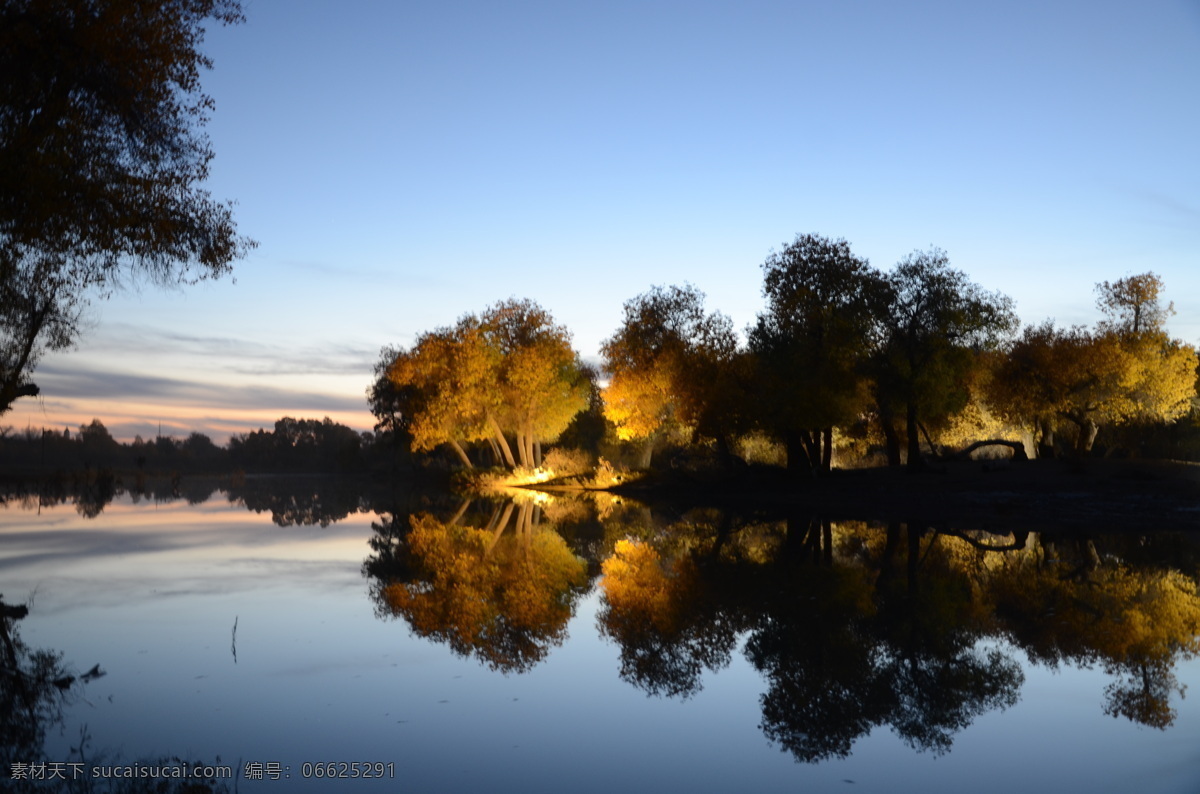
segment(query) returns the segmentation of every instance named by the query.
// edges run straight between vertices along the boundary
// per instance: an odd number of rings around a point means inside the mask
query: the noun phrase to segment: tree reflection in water
[[[954,735],[982,714],[1016,704],[1024,677],[1013,651],[1020,649],[1032,663],[1099,665],[1118,679],[1105,691],[1104,712],[1163,729],[1174,719],[1169,696],[1182,693],[1171,670],[1200,650],[1200,605],[1194,577],[1152,560],[1137,561],[1138,538],[1109,541],[1106,554],[1096,552],[1096,541],[1080,538],[1066,541],[1020,532],[1006,537],[930,528],[916,521],[880,527],[851,523],[838,524],[795,514],[786,521],[757,525],[748,522],[730,533],[728,518],[710,524],[706,540],[693,520],[663,528],[656,541],[621,540],[603,565],[601,631],[621,645],[622,677],[653,695],[687,696],[699,690],[702,673],[727,665],[738,636],[745,636],[745,655],[768,682],[762,702],[763,733],[803,762],[848,755],[855,739],[884,724],[914,749],[942,753],[950,749]]]
[[[541,512],[533,497],[495,507],[486,527],[478,528],[458,524],[462,512],[450,522],[440,521],[428,512],[414,515],[402,544],[380,544],[392,557],[391,573],[400,575],[376,589],[380,611],[404,618],[417,634],[445,642],[458,654],[477,657],[491,667],[506,672],[526,672],[544,658],[551,648],[562,644],[574,604],[587,581],[587,564],[573,554],[559,534],[549,525],[540,523]]]
[[[44,650],[31,650],[23,643],[15,623],[28,613],[27,607],[8,605],[0,602],[0,713],[0,757],[16,760],[40,758],[47,729],[61,724],[69,692],[76,679],[68,674],[59,654]]]
[[[380,616],[402,616],[415,631],[503,671],[528,671],[562,641],[575,600],[587,583],[587,569],[601,572],[598,629],[619,646],[621,678],[653,696],[687,698],[701,690],[704,673],[727,667],[738,644],[765,681],[761,729],[781,748],[807,763],[848,755],[857,739],[884,725],[917,751],[948,752],[955,736],[982,714],[1016,704],[1024,679],[1022,653],[1031,664],[1099,666],[1114,678],[1103,693],[1103,712],[1162,729],[1175,719],[1171,699],[1182,694],[1174,666],[1200,652],[1200,604],[1197,548],[1177,536],[1137,535],[1095,537],[1014,532],[1006,535],[929,526],[916,520],[885,525],[829,521],[797,512],[785,518],[740,516],[711,509],[691,510],[669,521],[655,520],[646,506],[610,501],[598,509],[560,498],[542,504],[559,520],[540,524],[541,507],[529,497],[492,508],[490,515],[467,515],[466,505],[447,522],[425,513],[379,521],[365,567]],[[587,522],[602,527],[584,546],[598,557],[588,566],[563,541]]]

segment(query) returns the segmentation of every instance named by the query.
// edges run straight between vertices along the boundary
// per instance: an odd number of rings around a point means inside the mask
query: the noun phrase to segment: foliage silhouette
[[[151,3],[135,0],[9,0],[0,11],[0,415],[18,398],[39,393],[30,377],[43,351],[68,348],[79,335],[81,314],[92,296],[105,296],[126,281],[141,277],[160,284],[191,283],[224,275],[256,244],[237,234],[230,205],[215,201],[203,187],[214,152],[203,129],[214,102],[200,90],[200,72],[213,64],[200,50],[207,20],[229,25],[244,20],[238,0],[169,0]]]
[[[758,413],[761,424],[786,444],[788,470],[827,473],[831,466],[833,428],[851,424],[863,414],[868,398],[866,360],[878,343],[881,310],[887,295],[882,276],[850,251],[849,243],[810,234],[798,236],[780,252],[773,252],[763,264],[766,308],[749,332],[750,347],[757,357],[756,385],[761,403]]]

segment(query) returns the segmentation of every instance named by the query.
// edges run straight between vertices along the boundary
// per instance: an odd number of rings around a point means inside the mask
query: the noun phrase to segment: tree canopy
[[[951,268],[947,254],[939,248],[915,252],[901,261],[887,277],[888,309],[883,315],[884,339],[877,360],[876,382],[877,396],[887,415],[889,406],[904,406],[909,466],[921,465],[919,429],[923,420],[951,416],[968,404],[968,383],[980,351],[993,348],[1018,324],[1011,299],[1000,293],[987,292],[971,281],[965,273]]]
[[[591,384],[572,347],[568,329],[555,323],[551,315],[532,301],[511,299],[494,304],[480,316],[466,314],[453,328],[443,328],[420,335],[411,350],[398,350],[387,374],[392,383],[387,410],[408,416],[407,425],[414,449],[427,450],[444,443],[450,445],[465,465],[472,465],[461,443],[487,440],[506,466],[536,467],[538,445],[556,439],[579,412],[587,408]],[[507,436],[514,437],[518,453],[514,457]]]
[[[676,422],[723,443],[729,435],[735,404],[737,342],[730,318],[718,312],[706,313],[703,292],[691,285],[655,287],[625,303],[622,325],[600,348],[611,381],[604,393],[605,414],[616,427],[620,439],[646,441],[643,465],[648,465],[654,437],[660,430]]]
[[[80,314],[92,296],[106,296],[127,280],[142,278],[161,284],[187,283],[223,276],[255,243],[237,234],[230,204],[215,200],[203,187],[214,151],[203,129],[214,102],[200,89],[200,72],[213,64],[201,50],[207,20],[229,25],[244,20],[238,0],[6,0],[0,7],[0,414],[17,398],[39,393],[30,376],[43,351],[69,347],[78,336]]]
[[[798,468],[802,456],[812,471],[830,470],[832,428],[855,421],[864,409],[867,398],[865,361],[876,343],[881,302],[885,295],[883,278],[864,260],[853,254],[847,241],[802,234],[779,252],[773,252],[763,264],[766,308],[749,332],[751,349],[756,357],[762,424],[787,443],[789,469]]]
[[[1075,451],[1089,452],[1102,425],[1133,420],[1170,421],[1188,413],[1195,390],[1197,359],[1195,349],[1158,331],[1126,336],[1102,326],[1094,332],[1080,326],[1057,328],[1048,320],[1041,325],[1028,327],[1000,361],[990,387],[991,402],[1012,421],[1041,428],[1043,449],[1049,450],[1054,445],[1054,423],[1064,419],[1076,428]]]
[[[889,465],[900,466],[906,440],[910,466],[923,465],[923,440],[935,456],[946,443],[968,454],[980,446],[1005,445],[1025,459],[1024,433],[1040,428],[1043,449],[1053,444],[1056,425],[1074,426],[1077,451],[1087,453],[1101,424],[1122,424],[1128,432],[1181,419],[1191,411],[1196,395],[1196,349],[1166,335],[1161,279],[1152,272],[1096,285],[1106,317],[1093,328],[1057,329],[1051,321],[1015,335],[1017,320],[1011,298],[973,283],[939,248],[915,251],[886,273],[874,269],[843,241],[808,233],[770,254],[763,264],[765,307],[746,331],[749,345],[741,346],[728,316],[705,308],[705,295],[694,286],[656,286],[625,302],[621,326],[601,346],[605,387],[570,347],[570,334],[533,301],[510,299],[418,337],[412,349],[384,348],[368,397],[381,429],[409,439],[415,451],[448,444],[466,466],[473,463],[464,445],[475,442],[509,468],[538,465],[541,442],[554,442],[592,397],[593,432],[568,442],[622,465],[648,469],[655,445],[683,442],[685,432],[700,449],[714,444],[717,464],[728,467],[738,446],[748,461],[777,463],[784,453],[790,470],[820,473],[830,470],[835,436],[854,454],[874,456],[882,439]],[[672,465],[689,467],[701,459],[693,451],[672,457]],[[641,443],[638,453],[614,444],[614,439]]]
[[[1175,313],[1173,302],[1162,307],[1158,294],[1165,288],[1162,279],[1151,271],[1143,274],[1128,276],[1111,283],[1107,281],[1096,284],[1097,306],[1106,316],[1101,323],[1102,329],[1135,335],[1146,332],[1161,331],[1167,318]]]

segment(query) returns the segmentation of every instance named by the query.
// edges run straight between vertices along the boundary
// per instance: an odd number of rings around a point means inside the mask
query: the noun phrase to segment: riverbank
[[[679,474],[657,475],[608,489],[612,493],[652,503],[724,506],[773,512],[807,511],[839,520],[889,520],[955,524],[956,528],[1037,529],[1043,527],[1105,530],[1200,529],[1200,464],[1172,461],[1073,459],[1017,462],[971,461],[941,463],[916,471],[881,468],[832,471],[828,477],[794,480],[779,470],[747,470],[724,476]]]

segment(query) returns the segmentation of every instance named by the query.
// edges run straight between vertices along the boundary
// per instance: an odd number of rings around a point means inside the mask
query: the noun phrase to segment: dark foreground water
[[[31,682],[36,651],[60,653],[59,669],[78,678],[65,688],[9,690],[0,791],[47,769],[88,779],[53,784],[63,790],[105,790],[97,777],[143,759],[181,758],[233,770],[230,791],[633,792],[1200,792],[1200,605],[1195,583],[1200,546],[1189,536],[993,535],[961,528],[837,523],[809,516],[737,516],[708,511],[658,511],[627,503],[549,498],[459,504],[445,499],[383,511],[299,509],[294,496],[255,511],[219,492],[204,502],[117,499],[103,507],[11,501],[0,509],[0,591],[6,604],[29,604],[29,616],[8,621],[16,661]],[[21,730],[30,718],[43,720],[36,734]]]

